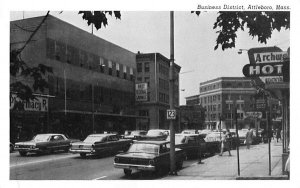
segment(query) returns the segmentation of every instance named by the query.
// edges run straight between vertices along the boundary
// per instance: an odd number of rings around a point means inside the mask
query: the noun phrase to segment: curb
[[[244,176],[245,177],[242,176],[236,177],[236,180],[289,180],[289,177],[286,175],[282,175],[278,176],[270,176],[254,177],[246,177]]]

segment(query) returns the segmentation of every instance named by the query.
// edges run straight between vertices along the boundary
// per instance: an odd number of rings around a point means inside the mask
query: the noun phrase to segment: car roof
[[[87,136],[116,136],[116,134],[108,133],[103,133],[101,134],[91,134]]]
[[[134,143],[140,143],[151,144],[160,145],[169,143],[169,141],[162,141],[148,140],[144,140],[140,141],[134,141]]]
[[[56,133],[46,133],[44,134],[36,134],[39,135],[44,135],[49,136],[58,135],[62,135],[64,134]]]
[[[201,136],[198,134],[190,134],[180,133],[178,134],[174,134],[177,135],[190,136]]]

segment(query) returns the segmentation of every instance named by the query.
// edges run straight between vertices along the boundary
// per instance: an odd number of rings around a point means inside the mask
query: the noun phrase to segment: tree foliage
[[[121,19],[121,15],[120,11],[79,11],[78,15],[79,14],[82,14],[82,18],[87,21],[88,25],[93,24],[97,30],[101,28],[102,26],[102,24],[105,28],[108,24],[106,15],[109,14],[107,15],[113,16],[113,13],[116,19]]]
[[[237,31],[240,30],[244,31],[246,27],[249,29],[248,33],[252,38],[256,37],[258,38],[258,42],[266,44],[268,39],[270,39],[272,34],[274,30],[280,31],[282,28],[286,29],[290,29],[290,13],[288,12],[249,12],[245,11],[239,12],[228,12],[220,12],[215,23],[214,24],[213,28],[217,30],[218,36],[216,40],[216,45],[214,49],[216,50],[220,45],[223,50],[230,48],[235,47],[235,44],[237,36]]]
[[[45,21],[49,14],[49,10],[39,25],[34,29],[29,37],[22,47],[17,49],[11,49],[10,52],[10,74],[11,76],[16,78],[17,81],[10,84],[10,91],[14,93],[22,100],[28,101],[35,98],[33,94],[33,92],[38,90],[42,92],[43,92],[45,88],[48,88],[48,83],[44,77],[43,76],[47,73],[52,73],[52,68],[48,66],[41,64],[40,64],[35,67],[31,67],[24,61],[23,60],[21,56],[23,51]],[[29,78],[33,79],[33,83],[32,85],[24,83],[25,82],[20,81],[20,78],[23,78],[23,80]],[[14,105],[17,106],[21,106],[19,105]]]

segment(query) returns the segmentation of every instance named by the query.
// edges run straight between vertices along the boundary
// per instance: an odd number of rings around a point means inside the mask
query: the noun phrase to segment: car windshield
[[[185,139],[185,135],[175,135],[175,144],[180,144],[184,143]],[[168,136],[166,140],[166,141],[170,141],[170,136]]]
[[[162,136],[163,135],[162,131],[158,130],[149,130],[147,134],[149,136]]]
[[[36,135],[33,139],[33,141],[38,142],[44,142],[48,141],[50,136],[49,135],[45,135],[39,134],[41,135]]]
[[[158,154],[159,148],[159,146],[154,144],[137,143],[133,143],[135,144],[132,144],[128,151],[130,153],[143,153]]]
[[[141,135],[145,135],[146,134],[142,131],[132,131],[130,135],[135,136]]]
[[[103,141],[106,136],[102,136],[101,134],[101,136],[97,135],[90,135],[83,141],[89,143],[99,142]]]

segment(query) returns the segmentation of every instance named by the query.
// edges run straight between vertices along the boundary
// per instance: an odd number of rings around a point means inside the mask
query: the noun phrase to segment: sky
[[[201,12],[200,16],[193,14],[189,11],[175,11],[174,16],[174,47],[175,63],[182,67],[180,77],[180,104],[183,105],[186,103],[185,97],[199,94],[199,83],[219,77],[243,77],[242,70],[244,65],[249,63],[247,51],[241,54],[237,53],[239,49],[248,49],[258,47],[277,46],[285,52],[290,45],[290,30],[283,30],[280,32],[274,31],[271,39],[267,41],[267,45],[258,43],[257,38],[250,37],[247,29],[243,32],[238,32],[235,48],[223,51],[220,47],[216,50],[213,49],[216,44],[217,33],[213,26],[218,15],[217,12]],[[150,53],[157,52],[170,59],[170,11],[121,11],[121,20],[108,16],[108,25],[98,30],[94,28],[93,33],[97,36],[122,47],[132,52]],[[92,28],[82,18],[77,11],[51,11],[50,14],[88,32],[92,32]],[[15,11],[10,13],[10,21],[14,20],[45,15],[47,12],[29,11]]]

